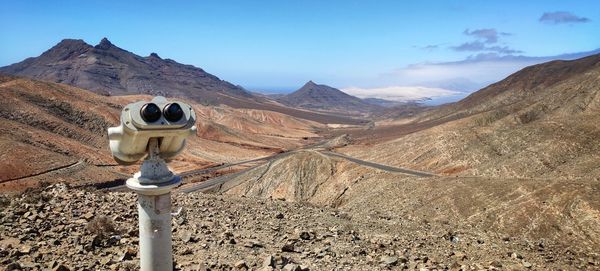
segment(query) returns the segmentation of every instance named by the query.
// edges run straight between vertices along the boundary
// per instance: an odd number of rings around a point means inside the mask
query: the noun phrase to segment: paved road
[[[249,168],[239,172],[231,174],[225,175],[220,176],[200,183],[177,189],[176,189],[175,193],[189,193],[197,191],[201,191],[215,186],[220,185],[238,176],[243,174],[248,171],[253,169],[254,168]]]
[[[198,174],[205,174],[214,171],[229,167],[245,164],[262,161],[266,161],[278,156],[280,153],[274,155],[260,158],[242,161],[228,164],[224,164],[219,166],[212,167],[203,169],[188,171],[178,174],[179,176],[184,177],[185,177]]]
[[[237,162],[229,164],[225,164],[208,168],[188,171],[177,174],[178,176],[182,177],[188,177],[194,175],[201,174],[205,174],[225,168],[240,165],[257,162],[264,161],[268,161],[276,159],[288,154],[289,153],[279,153],[274,155],[265,157]],[[190,188],[186,188],[179,191],[191,189],[194,191],[203,189],[207,188],[206,185],[209,187],[219,184],[223,183],[228,180],[243,173],[252,168],[247,169],[236,173],[220,176],[216,178],[210,179],[201,183],[195,184],[200,188],[194,189]],[[129,191],[126,185],[121,185],[108,188],[109,191]],[[228,178],[222,178],[224,177],[230,177]]]
[[[411,175],[419,177],[431,177],[436,176],[435,174],[402,168],[394,167],[362,160],[342,154],[324,150],[317,150],[325,155],[332,156],[348,160],[357,164],[374,168],[389,172],[399,173]],[[225,175],[214,178],[201,183],[195,184],[178,190],[178,192],[189,193],[197,191],[202,191],[218,185],[221,185],[246,172],[255,169],[254,168],[249,168],[234,174]],[[261,160],[270,161],[274,161],[295,152],[295,151],[287,153],[283,153],[263,159]]]
[[[283,153],[280,153],[270,156],[237,162],[204,169],[188,171],[179,174],[179,176],[184,177],[199,174],[204,174],[228,167],[245,164],[264,161],[269,162],[279,159],[301,150],[311,149],[319,152],[325,155],[340,158],[365,166],[370,167],[389,172],[406,174],[421,177],[431,177],[436,175],[429,173],[409,169],[390,166],[362,160],[342,154],[326,150],[321,148],[325,141],[303,147],[297,150]],[[176,193],[189,193],[197,191],[202,191],[218,185],[221,185],[255,168],[254,166],[236,173],[221,176],[199,183],[185,186],[174,191]],[[119,191],[126,189],[125,185],[116,187],[108,189],[114,191]]]
[[[8,182],[13,181],[19,180],[27,178],[30,178],[47,174],[52,174],[61,171],[65,171],[79,166],[84,165],[85,162],[80,160],[76,162],[58,167],[44,171],[37,173],[25,176],[9,179],[4,180],[0,180],[0,183]]]
[[[239,172],[232,174],[224,175],[199,183],[188,186],[183,188],[177,189],[176,194],[177,192],[184,193],[189,193],[197,191],[202,191],[218,185],[221,185],[234,178],[254,169],[256,167],[252,167],[243,170]],[[285,153],[280,153],[273,156],[267,157],[269,159],[261,159],[270,162],[282,158],[289,155],[294,152],[289,152]]]
[[[225,164],[217,166],[202,169],[194,170],[183,172],[178,174],[181,178],[201,174],[205,174],[222,169],[229,167],[251,163],[263,161],[270,161],[280,157],[287,154],[287,152],[282,153],[278,153],[273,155],[260,158],[242,161],[229,164]],[[299,150],[317,148],[325,144],[328,140],[324,140],[316,143],[304,146],[298,149]],[[126,185],[120,185],[108,188],[106,188],[110,191],[128,191]],[[125,175],[125,178],[128,178],[132,176]],[[210,180],[202,183],[207,183],[212,180]],[[198,184],[199,186],[204,187],[204,185]]]
[[[436,176],[435,174],[403,168],[395,167],[390,166],[376,163],[362,160],[342,154],[334,152],[328,151],[321,151],[321,153],[330,156],[339,157],[358,164],[374,168],[390,172],[402,173],[419,177],[431,177]]]

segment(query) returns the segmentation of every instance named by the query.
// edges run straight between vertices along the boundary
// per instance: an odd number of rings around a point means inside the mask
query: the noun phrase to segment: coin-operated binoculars
[[[146,157],[139,171],[131,178],[127,180],[126,185],[138,194],[139,228],[140,264],[141,270],[151,270],[160,271],[173,270],[171,218],[171,190],[181,184],[181,178],[175,175],[168,169],[165,160],[173,157],[183,150],[187,136],[195,134],[196,130],[195,122],[196,116],[191,106],[181,102],[169,102],[163,97],[157,96],[150,102],[141,101],[126,105],[121,114],[119,126],[108,128],[108,135],[110,142],[110,149],[115,160],[121,164],[132,164]]]

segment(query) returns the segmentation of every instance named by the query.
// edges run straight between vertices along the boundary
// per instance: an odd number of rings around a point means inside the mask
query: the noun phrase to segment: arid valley
[[[490,2],[485,7],[471,3],[340,3],[228,3],[151,4],[125,3],[66,5],[62,11],[52,6],[15,3],[1,15],[7,43],[0,48],[0,270],[261,270],[311,271],[331,270],[600,270],[600,53],[598,36],[591,34],[600,20],[596,3],[543,3]],[[29,30],[40,38],[24,39]]]
[[[197,117],[197,134],[189,139],[186,150],[169,164],[173,171],[184,176],[184,184],[174,191],[175,207],[180,209],[173,219],[176,268],[185,270],[272,269],[298,270],[453,269],[596,269],[600,264],[600,114],[600,54],[572,61],[556,61],[528,67],[453,104],[434,107],[417,106],[405,113],[403,107],[384,108],[374,105],[366,111],[340,112],[360,99],[341,96],[341,91],[310,82],[295,93],[294,102],[309,99],[310,108],[233,88],[212,92],[215,102],[181,92],[173,95],[193,105]],[[1,143],[0,188],[3,192],[0,231],[0,259],[6,270],[29,269],[78,270],[110,269],[117,270],[137,269],[135,194],[122,187],[125,181],[140,165],[120,166],[113,160],[107,145],[106,128],[118,124],[120,109],[129,102],[151,99],[150,93],[122,89],[119,96],[97,93],[114,85],[123,86],[124,75],[106,77],[103,68],[118,72],[109,61],[119,61],[129,75],[154,70],[164,73],[163,79],[190,68],[156,56],[138,57],[104,40],[96,48],[79,41],[65,40],[37,58],[0,69],[5,74],[0,81]],[[224,82],[208,76],[196,78],[190,75],[190,86],[213,86]],[[105,81],[99,89],[83,89],[93,81]],[[315,105],[333,100],[340,106]]]

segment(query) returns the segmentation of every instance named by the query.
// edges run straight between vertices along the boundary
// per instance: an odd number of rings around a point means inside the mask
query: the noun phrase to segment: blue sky
[[[528,57],[528,62],[512,61],[510,65],[498,59],[506,54],[552,58],[560,54],[591,51],[600,48],[600,1],[504,1],[13,1],[5,2],[0,12],[0,67],[41,53],[64,38],[80,38],[93,45],[105,37],[118,46],[143,56],[156,52],[162,57],[201,67],[225,80],[256,90],[292,90],[311,80],[341,88],[367,89],[400,86],[423,86],[447,89],[468,90],[499,79],[527,64],[537,62]],[[482,58],[486,53],[487,76],[482,76],[462,66],[465,70],[450,68],[465,74],[440,75],[439,68],[448,63],[464,63]],[[472,69],[482,70],[481,63]]]

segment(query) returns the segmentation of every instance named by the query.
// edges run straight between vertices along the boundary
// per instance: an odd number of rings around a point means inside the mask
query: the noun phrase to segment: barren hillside
[[[552,62],[527,68],[502,81],[480,91],[453,106],[456,110],[450,112],[447,107],[424,113],[425,118],[440,114],[457,117],[461,115],[468,116],[453,120],[449,116],[437,126],[425,126],[420,130],[383,143],[350,146],[339,151],[372,161],[393,165],[400,165],[450,175],[541,178],[548,177],[567,179],[578,178],[597,178],[600,174],[600,64],[600,56],[596,55],[578,60],[565,62]],[[533,84],[528,81],[540,77],[529,74],[533,71],[537,74],[548,74],[548,82]],[[474,104],[473,97],[486,96]],[[418,126],[420,122],[412,122],[405,126]],[[423,120],[424,125],[433,120]],[[549,76],[557,71],[556,77]]]
[[[0,178],[3,190],[10,190],[18,187],[33,186],[42,181],[63,181],[71,183],[89,183],[106,181],[124,177],[115,172],[124,172],[128,174],[138,168],[117,166],[108,151],[107,127],[118,125],[118,116],[123,105],[138,100],[150,100],[150,96],[129,96],[109,97],[97,95],[85,90],[65,85],[5,76],[0,81],[0,125],[2,152],[2,162],[0,162]],[[315,132],[320,124],[298,119],[274,112],[216,107],[192,104],[198,113],[198,127],[212,126],[213,134],[206,134],[204,129],[199,129],[198,136],[189,138],[188,146],[182,155],[178,156],[170,166],[177,171],[196,169],[219,163],[250,159],[297,147],[311,142],[310,138],[319,137]]]
[[[546,264],[567,263],[571,252],[577,251],[593,257],[600,248],[600,192],[600,65],[589,63],[589,58],[585,58],[579,63],[587,68],[566,68],[580,72],[559,76],[560,80],[551,79],[546,85],[517,84],[514,78],[526,80],[531,77],[516,74],[508,78],[511,84],[501,82],[496,85],[508,87],[497,96],[486,101],[485,110],[475,105],[437,122],[432,116],[449,107],[433,109],[407,121],[403,125],[376,126],[364,131],[366,135],[371,132],[377,140],[370,141],[367,135],[358,142],[336,150],[369,162],[433,172],[442,176],[416,177],[360,165],[344,158],[327,156],[318,150],[296,152],[245,172],[219,187],[218,193],[301,202],[324,207],[335,207],[355,216],[363,216],[378,221],[387,221],[387,227],[403,228],[406,235],[419,235],[421,231],[408,227],[411,221],[418,221],[433,228],[444,225],[469,233],[480,232],[504,241],[495,247],[503,251],[512,242],[536,244],[535,253]],[[513,99],[511,95],[519,95],[526,90],[514,90],[511,86],[529,87],[531,92]],[[516,258],[512,252],[495,258],[502,262]],[[544,64],[523,71],[541,71]],[[536,265],[539,270],[557,267]],[[580,268],[596,268],[593,264]],[[393,129],[398,129],[398,134],[394,137]],[[376,134],[382,131],[387,132],[382,136]],[[524,266],[501,267],[510,269]],[[579,65],[577,61],[568,64]],[[476,259],[486,258],[480,255]]]
[[[441,226],[446,226],[458,235],[480,232],[489,238],[506,241],[495,245],[501,250],[511,250],[509,243],[539,244],[541,249],[537,250],[535,257],[545,258],[544,264],[565,263],[569,260],[562,252],[571,251],[592,255],[600,248],[600,204],[600,182],[593,180],[568,181],[557,179],[481,178],[439,177],[421,178],[369,168],[338,158],[331,158],[314,151],[295,152],[288,156],[251,170],[222,185],[219,190],[223,194],[306,203],[314,206],[325,207],[335,207],[347,213],[352,217],[364,217],[376,223],[385,220],[385,229],[396,229],[403,234],[420,236],[421,232],[409,225],[416,222],[431,229]],[[510,261],[512,251],[503,256],[492,257],[502,262]],[[488,258],[479,254],[473,258],[480,260]],[[422,240],[427,243],[433,239],[426,237]],[[520,250],[513,253],[522,254]]]
[[[257,148],[274,149],[282,150],[296,148],[319,136],[315,133],[317,128],[324,128],[324,125],[314,122],[295,118],[280,113],[260,110],[207,107],[203,107],[196,110],[198,116],[203,120],[198,127],[198,135],[203,138],[221,142],[233,143],[246,146],[253,146]]]

